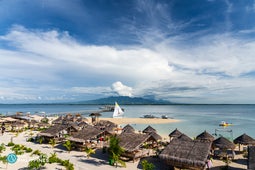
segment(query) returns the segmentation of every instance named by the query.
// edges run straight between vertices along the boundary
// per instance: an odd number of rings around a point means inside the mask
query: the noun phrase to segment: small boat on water
[[[115,102],[115,105],[113,113],[113,118],[115,118],[119,117],[119,118],[124,116],[124,112],[120,106],[119,106],[117,102]]]
[[[162,115],[161,118],[164,119],[168,119],[168,116],[166,115]]]
[[[148,115],[144,115],[140,118],[159,118],[151,114],[146,114]]]
[[[220,121],[222,122],[218,125],[220,126],[224,126],[225,127],[226,126],[230,126],[234,124],[223,121]]]

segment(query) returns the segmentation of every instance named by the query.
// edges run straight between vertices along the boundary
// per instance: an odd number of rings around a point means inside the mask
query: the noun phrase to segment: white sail
[[[120,106],[119,106],[117,102],[115,102],[115,106],[113,114],[113,118],[116,117],[120,117],[124,115],[124,113]]]

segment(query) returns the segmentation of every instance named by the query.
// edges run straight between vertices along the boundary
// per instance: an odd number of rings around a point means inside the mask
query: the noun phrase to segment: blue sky
[[[0,0],[0,103],[54,102],[87,100],[116,95],[139,97],[148,97],[184,103],[255,103],[255,21],[255,0],[249,0],[161,0],[118,0],[34,0]]]

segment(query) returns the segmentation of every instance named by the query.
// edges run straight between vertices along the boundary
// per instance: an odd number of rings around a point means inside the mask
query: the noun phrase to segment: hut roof
[[[49,129],[44,130],[39,133],[39,136],[44,136],[53,137],[57,135],[58,135],[59,132],[68,128],[68,126],[64,125],[55,125],[48,128]]]
[[[164,160],[169,164],[173,166],[181,168],[196,169],[203,169],[205,166],[208,155],[210,151],[211,144],[210,142],[194,141],[174,140],[172,140],[168,146],[163,150],[159,156],[159,158]]]
[[[150,125],[148,126],[141,132],[146,133],[156,132],[156,130],[152,127]]]
[[[180,140],[189,141],[193,141],[191,138],[184,134],[182,134],[176,138],[174,139],[176,140]]]
[[[230,141],[224,137],[219,137],[218,139],[214,140],[212,145],[213,145],[214,148],[227,149],[233,149],[235,148],[235,144]]]
[[[196,140],[208,141],[212,141],[211,142],[214,140],[214,136],[213,136],[206,131],[203,132],[196,137]]]
[[[155,141],[162,140],[162,137],[158,134],[155,132],[151,132],[150,135],[151,137],[149,138],[153,138]]]
[[[135,129],[129,124],[127,124],[124,128],[123,126],[122,133],[130,133],[135,132]]]
[[[98,112],[94,112],[96,113],[92,113],[88,116],[97,116],[95,117],[103,116]]]
[[[169,137],[175,137],[173,138],[178,137],[182,134],[182,133],[176,128],[174,131],[169,134]]]
[[[84,126],[84,128],[78,132],[74,134],[70,137],[69,138],[70,141],[78,142],[82,142],[82,143],[87,141],[88,140],[92,140],[90,139],[94,138],[103,133],[103,131],[101,131],[93,126],[89,125],[85,125],[87,126]]]
[[[59,117],[51,122],[54,124],[62,124],[63,118],[63,116],[59,116]]]
[[[235,139],[234,138],[234,143],[237,144],[241,144],[248,145],[253,144],[254,146],[255,142],[255,139],[254,139],[248,135],[244,133],[244,134],[240,136]]]
[[[122,147],[127,151],[131,152],[137,150],[138,150],[141,145],[142,144],[149,139],[150,135],[146,134],[129,133],[121,133],[118,137],[120,141],[119,145]]]

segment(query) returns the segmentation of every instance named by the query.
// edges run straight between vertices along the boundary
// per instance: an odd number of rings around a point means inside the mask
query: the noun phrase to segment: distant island
[[[112,105],[116,102],[121,105],[163,105],[174,104],[174,103],[167,101],[161,100],[147,99],[139,97],[135,97],[121,96],[112,96],[110,97],[97,99],[95,100],[81,101],[73,103],[74,104],[87,104],[104,105]]]

